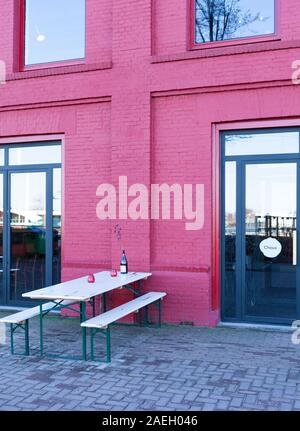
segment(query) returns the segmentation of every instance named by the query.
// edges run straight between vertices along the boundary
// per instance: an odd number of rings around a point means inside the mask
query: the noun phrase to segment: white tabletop
[[[145,279],[151,276],[151,273],[130,272],[125,275],[118,274],[116,277],[111,277],[110,271],[103,271],[95,274],[95,283],[89,283],[87,280],[88,276],[83,277],[45,288],[25,293],[21,296],[28,298],[39,300],[63,300],[86,301],[91,298],[137,281]]]

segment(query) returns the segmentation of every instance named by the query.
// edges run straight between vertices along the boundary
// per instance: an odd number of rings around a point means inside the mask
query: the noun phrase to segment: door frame
[[[10,211],[11,191],[11,173],[22,173],[41,172],[45,173],[46,179],[46,235],[46,240],[45,285],[51,285],[52,269],[53,247],[53,220],[52,216],[53,212],[53,169],[62,169],[62,163],[15,165],[9,165],[9,149],[13,148],[28,147],[53,146],[62,145],[61,141],[56,140],[54,141],[43,141],[35,142],[29,141],[25,143],[13,143],[4,145],[0,147],[4,149],[4,165],[0,167],[0,174],[3,174],[3,265],[3,283],[2,296],[0,292],[0,302],[3,306],[12,307],[28,307],[36,305],[36,301],[29,300],[23,301],[10,299],[10,278],[11,246]]]
[[[250,121],[230,122],[221,124],[215,123],[212,124],[212,215],[212,251],[211,290],[211,295],[210,299],[212,311],[217,312],[219,316],[219,320],[223,319],[222,313],[223,307],[223,291],[222,287],[223,269],[223,264],[222,260],[223,252],[222,217],[222,199],[223,191],[222,191],[224,175],[224,167],[222,151],[224,147],[222,144],[222,137],[225,132],[233,132],[258,131],[262,129],[272,129],[279,132],[285,129],[290,130],[294,128],[300,129],[300,118],[294,118],[292,119],[266,120],[264,121]],[[281,157],[285,161],[293,159],[292,154],[286,154],[282,155],[266,155],[265,159],[279,160]],[[297,196],[298,201],[297,204],[299,207],[300,191],[298,185]],[[233,322],[241,322],[238,318],[229,320]],[[267,323],[264,319],[256,323]],[[299,236],[298,234],[297,245],[299,242]],[[299,169],[298,171],[298,180],[299,178]],[[278,323],[278,318],[275,322]]]

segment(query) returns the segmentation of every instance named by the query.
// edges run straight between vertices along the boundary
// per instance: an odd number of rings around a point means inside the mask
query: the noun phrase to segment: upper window
[[[57,145],[46,145],[38,146],[40,145],[28,146],[24,146],[20,145],[10,148],[9,149],[9,165],[25,165],[48,164],[61,164],[61,145],[59,144]]]
[[[225,156],[231,156],[256,155],[279,154],[299,153],[299,149],[300,135],[298,130],[280,131],[276,130],[262,130],[253,132],[245,132],[225,133]]]
[[[195,39],[196,43],[203,43],[221,41],[244,38],[270,35],[275,32],[275,0],[195,0]]]
[[[81,59],[85,57],[85,0],[25,0],[25,65],[31,65],[69,60]]]

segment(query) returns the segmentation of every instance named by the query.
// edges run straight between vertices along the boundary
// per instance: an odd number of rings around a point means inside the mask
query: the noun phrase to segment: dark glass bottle
[[[121,274],[127,274],[128,272],[128,262],[126,257],[125,250],[123,250],[121,258],[120,266],[120,270]]]

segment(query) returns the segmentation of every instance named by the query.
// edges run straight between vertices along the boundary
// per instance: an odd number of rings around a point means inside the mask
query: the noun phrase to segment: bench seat
[[[82,327],[95,328],[105,328],[112,323],[130,314],[138,311],[142,308],[165,297],[167,293],[161,292],[150,292],[148,293],[120,306],[113,309],[98,316],[93,318],[86,321],[81,324]]]
[[[40,308],[41,307],[37,306],[32,308],[21,311],[11,315],[6,316],[0,319],[0,323],[14,324],[18,324],[34,317],[38,316],[40,312]],[[44,312],[51,310],[54,306],[54,302],[50,302],[49,303],[45,303],[42,307]],[[74,304],[74,301],[69,300],[71,301],[63,301],[60,305],[66,306]]]
[[[136,312],[145,307],[146,311],[146,322],[148,319],[148,306],[155,303],[158,303],[159,322],[158,326],[160,327],[161,323],[161,301],[167,294],[163,292],[150,292],[136,298],[131,301],[106,312],[98,316],[81,323],[82,328],[90,328],[91,344],[91,360],[94,360],[94,340],[95,332],[100,332],[106,337],[106,362],[110,363],[111,359],[110,325],[115,322],[128,315]]]
[[[10,324],[11,349],[11,353],[14,354],[14,332],[19,328],[25,331],[25,356],[29,356],[29,350],[30,352],[29,343],[29,320],[32,318],[40,315],[40,305],[32,308],[21,311],[11,315],[6,316],[0,319],[0,324]],[[67,307],[72,305],[77,302],[73,300],[66,300],[62,301],[56,300],[57,307],[54,302],[49,302],[42,305],[43,314],[52,311],[50,310],[60,309],[60,307]]]

